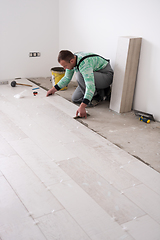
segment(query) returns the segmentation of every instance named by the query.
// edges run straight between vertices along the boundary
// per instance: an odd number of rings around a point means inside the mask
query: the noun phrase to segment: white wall
[[[69,49],[74,52],[77,51],[91,51],[102,55],[107,58],[111,58],[111,63],[114,69],[114,66],[118,41],[119,36],[135,36],[143,38],[136,87],[134,101],[134,109],[146,112],[153,114],[156,120],[160,121],[160,69],[159,65],[160,49],[160,32],[159,30],[160,16],[159,12],[160,8],[160,0],[111,0],[80,0],[82,1],[74,0],[60,0],[59,11],[60,14],[59,19],[59,49]]]
[[[58,0],[1,0],[0,3],[0,80],[11,79],[17,77],[25,78],[34,77],[45,77],[50,76],[50,68],[57,64],[57,60],[55,56],[57,56],[58,52],[58,34],[59,36],[58,27]],[[37,58],[29,58],[29,51],[38,51],[41,53],[41,57]]]

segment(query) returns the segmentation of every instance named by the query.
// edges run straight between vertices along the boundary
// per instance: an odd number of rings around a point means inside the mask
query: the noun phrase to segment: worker
[[[98,102],[102,101],[106,97],[109,87],[112,83],[113,79],[113,71],[110,64],[109,60],[105,59],[98,55],[92,53],[78,52],[73,54],[71,51],[65,50],[60,50],[58,57],[58,61],[62,67],[66,70],[65,75],[57,84],[48,91],[46,97],[55,93],[55,92],[68,85],[71,80],[73,76],[74,72],[76,72],[76,77],[78,84],[78,86],[72,96],[72,101],[75,103],[81,103],[76,113],[76,116],[84,117],[87,118],[86,107],[93,104],[92,103],[94,99]]]

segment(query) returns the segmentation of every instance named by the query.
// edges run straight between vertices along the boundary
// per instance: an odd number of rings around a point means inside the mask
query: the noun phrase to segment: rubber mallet
[[[12,87],[15,87],[16,85],[20,85],[32,87],[32,85],[25,84],[17,83],[16,81],[12,81],[11,84]]]

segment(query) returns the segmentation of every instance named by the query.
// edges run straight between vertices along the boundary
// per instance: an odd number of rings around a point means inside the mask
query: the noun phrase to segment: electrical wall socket
[[[40,57],[41,56],[40,52],[29,52],[29,57]]]

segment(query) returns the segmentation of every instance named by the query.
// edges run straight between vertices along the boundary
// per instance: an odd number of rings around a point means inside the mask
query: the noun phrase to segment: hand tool
[[[17,83],[16,81],[12,81],[11,84],[12,87],[15,87],[16,85],[20,85],[32,87],[32,85],[26,84]]]
[[[150,123],[150,119],[145,118],[141,116],[139,119],[141,121],[145,122],[146,123]]]

